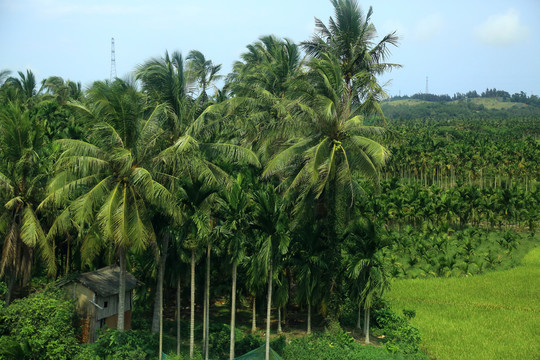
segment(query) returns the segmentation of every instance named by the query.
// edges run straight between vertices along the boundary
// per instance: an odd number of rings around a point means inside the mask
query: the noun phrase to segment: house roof
[[[77,281],[97,294],[105,297],[117,294],[119,293],[119,289],[120,267],[117,265],[112,265],[90,272],[82,273],[77,277]],[[136,278],[131,274],[127,272],[126,275],[126,291],[129,291],[136,287],[140,284]]]

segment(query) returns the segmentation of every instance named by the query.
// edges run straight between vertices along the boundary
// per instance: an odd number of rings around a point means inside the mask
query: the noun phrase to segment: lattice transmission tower
[[[116,70],[115,51],[115,43],[114,38],[111,38],[111,59],[110,78],[111,83],[117,76]]]

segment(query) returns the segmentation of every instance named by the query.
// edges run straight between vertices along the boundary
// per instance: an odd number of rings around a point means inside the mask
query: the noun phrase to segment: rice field
[[[417,316],[410,321],[421,330],[422,338],[422,349],[435,359],[484,359],[488,360],[501,359],[540,359],[540,246],[527,253],[520,266],[507,270],[469,277],[396,280],[388,297],[394,309],[399,312],[403,309],[414,309]]]

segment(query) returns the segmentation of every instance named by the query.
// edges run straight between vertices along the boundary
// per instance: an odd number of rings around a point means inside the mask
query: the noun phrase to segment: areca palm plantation
[[[0,264],[0,276],[7,278],[8,290],[6,302],[10,304],[14,285],[18,279],[24,286],[30,278],[34,251],[39,251],[47,266],[50,274],[55,273],[54,249],[47,241],[39,220],[35,212],[36,207],[43,196],[42,189],[46,182],[43,146],[43,132],[40,126],[33,121],[28,110],[24,111],[16,104],[9,103],[0,110],[0,151],[2,155],[0,159],[0,198],[3,205],[0,212],[0,233],[3,237]]]
[[[95,124],[87,141],[64,139],[58,141],[63,151],[56,164],[57,173],[49,186],[49,194],[40,206],[65,207],[49,231],[49,236],[54,237],[70,227],[75,223],[79,229],[87,229],[82,250],[83,257],[90,260],[104,248],[115,253],[120,263],[120,279],[118,329],[122,331],[124,326],[126,255],[128,251],[140,252],[155,241],[155,234],[150,219],[150,204],[178,219],[179,213],[173,196],[170,191],[155,180],[149,170],[149,162],[160,147],[161,124],[164,120],[164,110],[159,106],[147,111],[144,98],[132,82],[117,79],[113,82],[95,82],[88,91],[89,105],[76,104],[72,105],[79,114]]]

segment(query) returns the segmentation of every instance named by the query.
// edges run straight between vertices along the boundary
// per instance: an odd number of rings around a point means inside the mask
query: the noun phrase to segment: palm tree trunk
[[[268,293],[267,304],[266,327],[266,337],[265,356],[265,360],[269,360],[270,348],[270,322],[271,310],[272,288],[272,277],[273,267],[272,260],[270,260],[270,263],[268,277]]]
[[[212,245],[208,244],[207,249],[207,256],[206,279],[206,285],[205,289],[206,297],[206,301],[205,308],[206,306],[205,321],[206,325],[205,330],[205,341],[204,346],[205,360],[209,359],[208,349],[209,351],[209,324],[210,302],[210,293],[209,295],[210,287],[210,270],[211,250],[211,246]]]
[[[191,260],[191,289],[190,320],[190,360],[193,360],[194,350],[194,338],[195,316],[195,249],[192,249]]]
[[[252,306],[252,327],[251,332],[254,333],[255,333],[257,328],[256,325],[256,297],[257,296],[253,295]]]
[[[236,292],[237,270],[237,266],[236,262],[233,262],[232,275],[232,283],[231,306],[231,311],[230,334],[230,352],[229,359],[232,360],[235,354],[235,327],[236,305]]]
[[[282,333],[281,318],[281,306],[279,306],[278,309],[278,318],[277,333],[280,334]]]
[[[125,308],[125,299],[126,277],[126,256],[123,247],[119,247],[120,268],[119,291],[119,295],[118,316],[117,327],[118,331],[123,332],[124,330]]]
[[[364,323],[364,329],[365,339],[365,343],[369,343],[370,342],[369,335],[369,330],[370,312],[370,308],[366,308],[365,310]]]
[[[177,355],[180,356],[181,332],[181,278],[179,274],[177,281],[177,298],[176,302],[177,310]]]
[[[11,272],[13,273],[8,276],[6,300],[6,306],[10,305],[12,299],[14,286],[16,281],[16,279],[15,272]]]
[[[160,258],[160,262],[158,270],[158,281],[155,294],[153,314],[151,331],[154,333],[159,331],[160,327],[161,319],[160,315],[163,298],[163,282],[165,270],[169,239],[169,234],[170,233],[166,232],[163,239],[162,250]]]
[[[359,305],[358,309],[357,322],[356,327],[357,329],[361,329],[361,306]]]
[[[205,279],[203,297],[203,328],[202,349],[202,355],[204,359],[206,347],[206,329],[207,325],[206,321],[207,307],[207,301],[206,282],[206,277]]]
[[[307,334],[311,334],[311,304],[309,300],[308,302],[308,306],[307,323]]]

